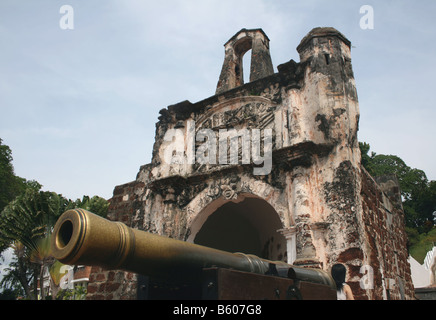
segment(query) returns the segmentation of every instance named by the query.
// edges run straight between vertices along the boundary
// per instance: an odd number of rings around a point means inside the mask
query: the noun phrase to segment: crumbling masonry
[[[215,95],[196,103],[185,101],[160,111],[151,163],[141,167],[135,181],[115,187],[110,206],[109,218],[142,230],[229,251],[250,253],[272,260],[282,260],[295,265],[327,269],[339,261],[347,267],[347,279],[357,299],[413,299],[413,288],[407,256],[404,216],[397,181],[388,177],[379,183],[361,167],[358,140],[359,107],[350,54],[351,42],[334,28],[315,28],[304,37],[297,48],[301,62],[290,61],[278,66],[278,72],[274,73],[269,50],[269,39],[261,29],[239,31],[225,45],[225,58]],[[169,130],[176,129],[183,134],[185,155],[191,150],[198,150],[203,142],[188,138],[203,129],[219,131],[219,129],[272,129],[272,170],[266,175],[254,175],[255,163],[218,164],[186,163],[177,164],[165,162],[165,155],[171,142],[164,138]],[[136,299],[138,292],[138,275],[120,271],[106,271],[94,266],[88,289],[88,299]],[[244,84],[242,56],[251,49],[250,83]]]

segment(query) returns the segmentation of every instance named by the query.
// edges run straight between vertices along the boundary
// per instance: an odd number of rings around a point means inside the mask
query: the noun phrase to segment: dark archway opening
[[[281,222],[276,212],[265,200],[257,198],[246,198],[242,201],[237,203],[233,202],[226,203],[217,209],[209,216],[195,236],[194,243],[230,252],[241,252],[247,254],[253,254],[265,259],[286,261],[287,257],[286,248],[286,241],[283,235],[277,231],[282,228]]]
[[[234,210],[234,203],[229,203],[224,205],[209,217],[196,237],[194,242],[203,245],[230,252],[240,252],[258,255],[261,255],[260,245],[260,241],[257,230],[255,228],[244,216]]]

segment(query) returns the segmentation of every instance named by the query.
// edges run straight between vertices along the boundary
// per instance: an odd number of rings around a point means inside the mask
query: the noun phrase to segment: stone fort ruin
[[[407,239],[404,227],[404,216],[397,182],[392,177],[377,181],[362,168],[358,141],[359,107],[351,61],[351,42],[334,28],[315,28],[306,35],[297,48],[301,62],[290,61],[278,66],[278,72],[274,72],[269,49],[269,39],[261,29],[239,31],[225,45],[225,56],[215,95],[196,103],[185,101],[161,110],[156,132],[151,163],[141,167],[134,181],[115,187],[108,216],[110,220],[121,221],[131,227],[190,242],[228,251],[249,253],[271,260],[281,260],[294,265],[329,270],[334,263],[343,263],[347,269],[347,279],[357,299],[412,299],[414,294],[406,245]],[[140,291],[139,276],[130,272],[105,270],[93,266],[87,299],[137,299]],[[244,142],[259,145],[263,161],[255,161],[253,153],[243,156],[243,137],[240,132],[253,134]],[[244,84],[243,55],[251,49],[250,82]],[[219,133],[237,132],[221,147]],[[267,160],[271,160],[270,170],[257,175],[255,169],[265,167]],[[191,161],[168,161],[167,157],[183,159]],[[219,150],[210,148],[212,140]],[[197,161],[199,156],[211,161]],[[238,153],[230,155],[235,146]],[[222,161],[212,161],[219,156]]]

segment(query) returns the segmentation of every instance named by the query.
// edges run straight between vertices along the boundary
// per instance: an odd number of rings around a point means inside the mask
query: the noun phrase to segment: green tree
[[[2,248],[6,248],[12,245],[16,247],[15,254],[18,260],[9,267],[10,276],[6,278],[10,285],[14,282],[20,284],[28,298],[36,299],[36,297],[31,295],[31,292],[37,292],[37,280],[43,278],[45,270],[51,266],[55,261],[51,254],[49,245],[50,241],[50,236],[54,225],[61,214],[70,209],[79,207],[93,212],[104,217],[107,215],[108,205],[108,201],[100,197],[96,196],[92,197],[85,196],[80,200],[72,201],[63,197],[62,195],[47,191],[41,191],[35,188],[28,188],[24,193],[8,204],[0,214],[0,241]],[[41,286],[41,296],[44,297],[44,286]],[[32,280],[32,284],[28,283]]]
[[[12,152],[9,146],[2,144],[3,141],[0,137],[0,213],[4,207],[18,195],[24,191],[26,187],[26,183],[25,179],[16,176],[14,172],[14,168],[12,164],[13,157],[12,156]]]
[[[38,191],[34,189],[27,189],[24,193],[8,204],[0,214],[0,239],[8,245],[14,241],[18,241],[31,250],[37,250],[38,246],[38,242],[49,234],[53,225],[62,212],[69,206],[69,201],[61,196],[53,192],[43,191]]]
[[[424,171],[419,169],[411,168],[399,157],[395,155],[389,155],[377,154],[373,151],[369,156],[370,145],[366,143],[359,143],[362,156],[362,164],[369,173],[373,176],[378,176],[390,174],[395,174],[399,181],[403,200],[410,200],[412,196],[417,194],[428,188],[428,180]]]
[[[420,263],[422,264],[428,251],[432,249],[435,244],[436,246],[436,228],[433,227],[429,232],[420,234],[414,229],[415,231],[413,239],[408,238],[411,243],[409,250],[410,254]]]
[[[361,163],[366,170],[372,175],[371,160],[375,155],[375,154],[373,151],[370,156],[369,154],[370,146],[368,143],[364,142],[359,142],[359,145],[361,153]]]
[[[436,181],[431,181],[427,183],[426,187],[420,188],[416,188],[412,193],[411,197],[403,202],[403,206],[405,211],[408,215],[406,218],[407,224],[418,229],[419,233],[428,233],[433,227],[434,223],[433,218],[434,218],[433,213],[436,212]]]
[[[78,287],[74,287],[74,289],[66,289],[60,290],[56,296],[56,300],[85,300],[87,292],[87,289],[83,286],[76,286]]]
[[[5,270],[6,272],[1,281],[0,286],[8,289],[15,293],[15,298],[22,296],[32,298],[31,283],[34,276],[37,270],[33,267],[30,261],[26,252],[27,248],[23,244],[19,242],[14,242],[11,246],[14,252],[14,259]]]
[[[19,293],[18,293],[12,289],[6,288],[0,294],[0,300],[15,300]]]
[[[29,265],[29,269],[20,269],[25,273],[31,270],[34,285],[33,292],[37,292],[36,287],[37,279],[41,277],[45,269],[50,262],[50,257],[47,240],[58,217],[67,209],[71,206],[72,202],[53,192],[41,191],[32,188],[28,188],[23,194],[17,197],[4,208],[0,215],[0,238],[3,248],[15,243],[15,245],[22,244],[25,248],[17,258],[19,266]],[[25,275],[21,274],[17,277],[25,278]],[[41,294],[44,289],[41,285]],[[21,272],[18,268],[15,272]],[[29,294],[25,287],[26,294]],[[23,280],[20,284],[24,285]]]
[[[109,202],[103,198],[102,198],[98,196],[94,196],[91,198],[88,196],[83,196],[81,200],[77,199],[74,203],[74,207],[77,208],[82,208],[102,217],[106,218],[108,212]]]

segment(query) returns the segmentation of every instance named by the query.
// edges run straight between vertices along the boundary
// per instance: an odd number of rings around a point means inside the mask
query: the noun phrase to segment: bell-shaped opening
[[[236,42],[234,46],[235,50],[235,53],[238,58],[237,63],[235,69],[236,81],[237,85],[242,85],[249,82],[250,76],[250,71],[251,53],[253,41],[252,38],[247,36],[247,37],[242,38]]]
[[[243,75],[243,84],[248,83],[250,82],[251,68],[251,59],[252,51],[250,48],[250,50],[246,52],[242,58],[242,63],[244,72]]]

